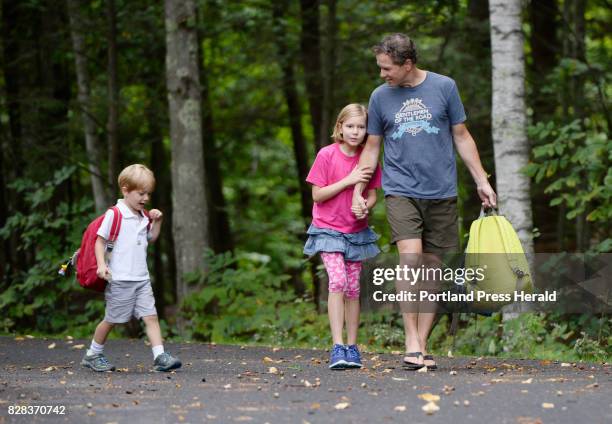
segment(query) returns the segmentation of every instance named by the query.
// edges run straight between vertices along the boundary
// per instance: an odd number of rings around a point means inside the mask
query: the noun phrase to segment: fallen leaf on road
[[[540,418],[524,417],[517,417],[517,423],[520,424],[542,424],[542,420]]]
[[[56,343],[54,343],[56,342],[52,343],[48,345],[48,349],[54,349],[56,347]]]
[[[84,348],[86,346],[83,344],[78,344],[76,345],[75,345],[70,348],[75,349],[79,350]]]
[[[279,347],[275,347],[271,350],[274,352],[277,352],[281,349]]]
[[[431,415],[436,412],[439,411],[440,408],[433,402],[429,402],[422,407],[422,409],[426,414]]]
[[[561,363],[561,365],[560,363],[561,367],[569,367],[572,365],[569,363]]]
[[[406,378],[392,377],[392,380],[399,381],[408,381],[410,380]]]
[[[30,335],[29,335],[24,336],[28,339],[34,339],[34,336]]]
[[[385,373],[389,373],[393,371],[394,370],[390,368],[386,368],[381,372]]]
[[[596,388],[599,386],[597,382],[590,384],[586,386],[587,389]]]
[[[426,373],[428,372],[428,368],[425,366],[422,367],[416,371],[419,373]]]
[[[263,358],[263,362],[266,363],[282,363],[282,360],[275,360],[267,356]]]
[[[479,391],[477,392],[473,392],[472,395],[475,396],[481,396],[485,394],[485,392],[483,391]]]
[[[25,340],[24,337],[18,336],[13,339],[16,341],[21,341]]]
[[[453,386],[444,385],[443,390],[444,394],[448,395],[455,390],[455,387]]]
[[[316,410],[320,409],[321,406],[320,403],[313,403],[310,405],[310,409],[312,409]]]
[[[269,367],[268,373],[273,374],[278,374],[279,372],[277,368],[275,367]]]
[[[54,366],[50,366],[42,370],[44,372],[49,372],[53,371],[58,368]]]
[[[394,411],[402,412],[406,411],[407,407],[403,405],[399,405],[394,407]]]
[[[450,358],[454,358],[454,356],[451,350],[449,350],[447,354],[447,357]]]
[[[552,409],[556,406],[552,403],[548,403],[544,402],[543,404],[542,402],[542,408],[547,409]]]
[[[312,385],[308,380],[304,380],[304,386],[308,388],[312,387]]]
[[[452,376],[457,375],[457,371],[453,370],[452,370],[448,373]]]
[[[338,403],[333,407],[338,410],[343,410],[349,407],[350,405],[350,403],[346,402],[340,402],[342,403]]]
[[[531,384],[533,380],[533,378],[531,378],[521,381],[522,384]]]
[[[465,408],[466,407],[470,405],[470,401],[468,400],[464,400],[463,405],[464,403]]]
[[[419,398],[427,402],[435,402],[440,400],[440,396],[439,395],[435,395],[431,393],[422,393],[424,394],[419,394],[418,397]]]
[[[222,387],[225,389],[231,389],[232,385],[231,387],[231,384],[227,384]]]

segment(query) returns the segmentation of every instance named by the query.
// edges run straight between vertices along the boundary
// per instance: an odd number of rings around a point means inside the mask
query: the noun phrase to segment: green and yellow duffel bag
[[[474,312],[483,313],[490,313],[498,311],[504,306],[513,302],[515,291],[533,293],[533,283],[527,259],[517,234],[508,220],[493,209],[486,211],[482,209],[479,218],[471,224],[469,238],[465,253],[465,269],[473,269],[474,278],[465,281],[465,293],[473,293],[473,300],[468,307]]]

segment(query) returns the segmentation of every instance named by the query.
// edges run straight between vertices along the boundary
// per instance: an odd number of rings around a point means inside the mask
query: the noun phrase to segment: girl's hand
[[[149,216],[153,222],[154,221],[162,220],[163,216],[163,214],[160,210],[156,209],[153,209],[149,211]]]
[[[371,169],[366,167],[361,169],[358,164],[349,175],[345,179],[348,186],[353,186],[359,183],[367,183],[370,179],[373,173]]]

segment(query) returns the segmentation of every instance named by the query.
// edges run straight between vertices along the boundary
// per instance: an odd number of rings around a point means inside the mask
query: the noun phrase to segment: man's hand
[[[111,280],[111,274],[106,264],[97,267],[97,276],[102,279],[109,281]]]
[[[477,192],[482,202],[482,204],[485,208],[496,207],[497,203],[496,194],[491,186],[488,182],[489,181],[477,186]]]
[[[160,210],[156,209],[153,209],[149,211],[149,216],[152,221],[156,221],[164,219],[163,218],[163,214]]]
[[[353,186],[359,183],[367,183],[370,179],[373,173],[371,169],[367,167],[360,167],[358,164],[349,175],[345,177],[345,181],[348,186]]]
[[[368,213],[368,209],[366,201],[360,193],[354,192],[353,197],[351,209],[352,213],[356,216],[357,219],[362,219],[366,217]]]

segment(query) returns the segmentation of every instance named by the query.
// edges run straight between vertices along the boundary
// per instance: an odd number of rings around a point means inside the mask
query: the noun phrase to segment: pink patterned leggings
[[[360,274],[362,267],[362,262],[345,261],[343,254],[338,252],[321,252],[321,256],[329,278],[329,293],[343,293],[347,299],[358,299],[360,291]]]

